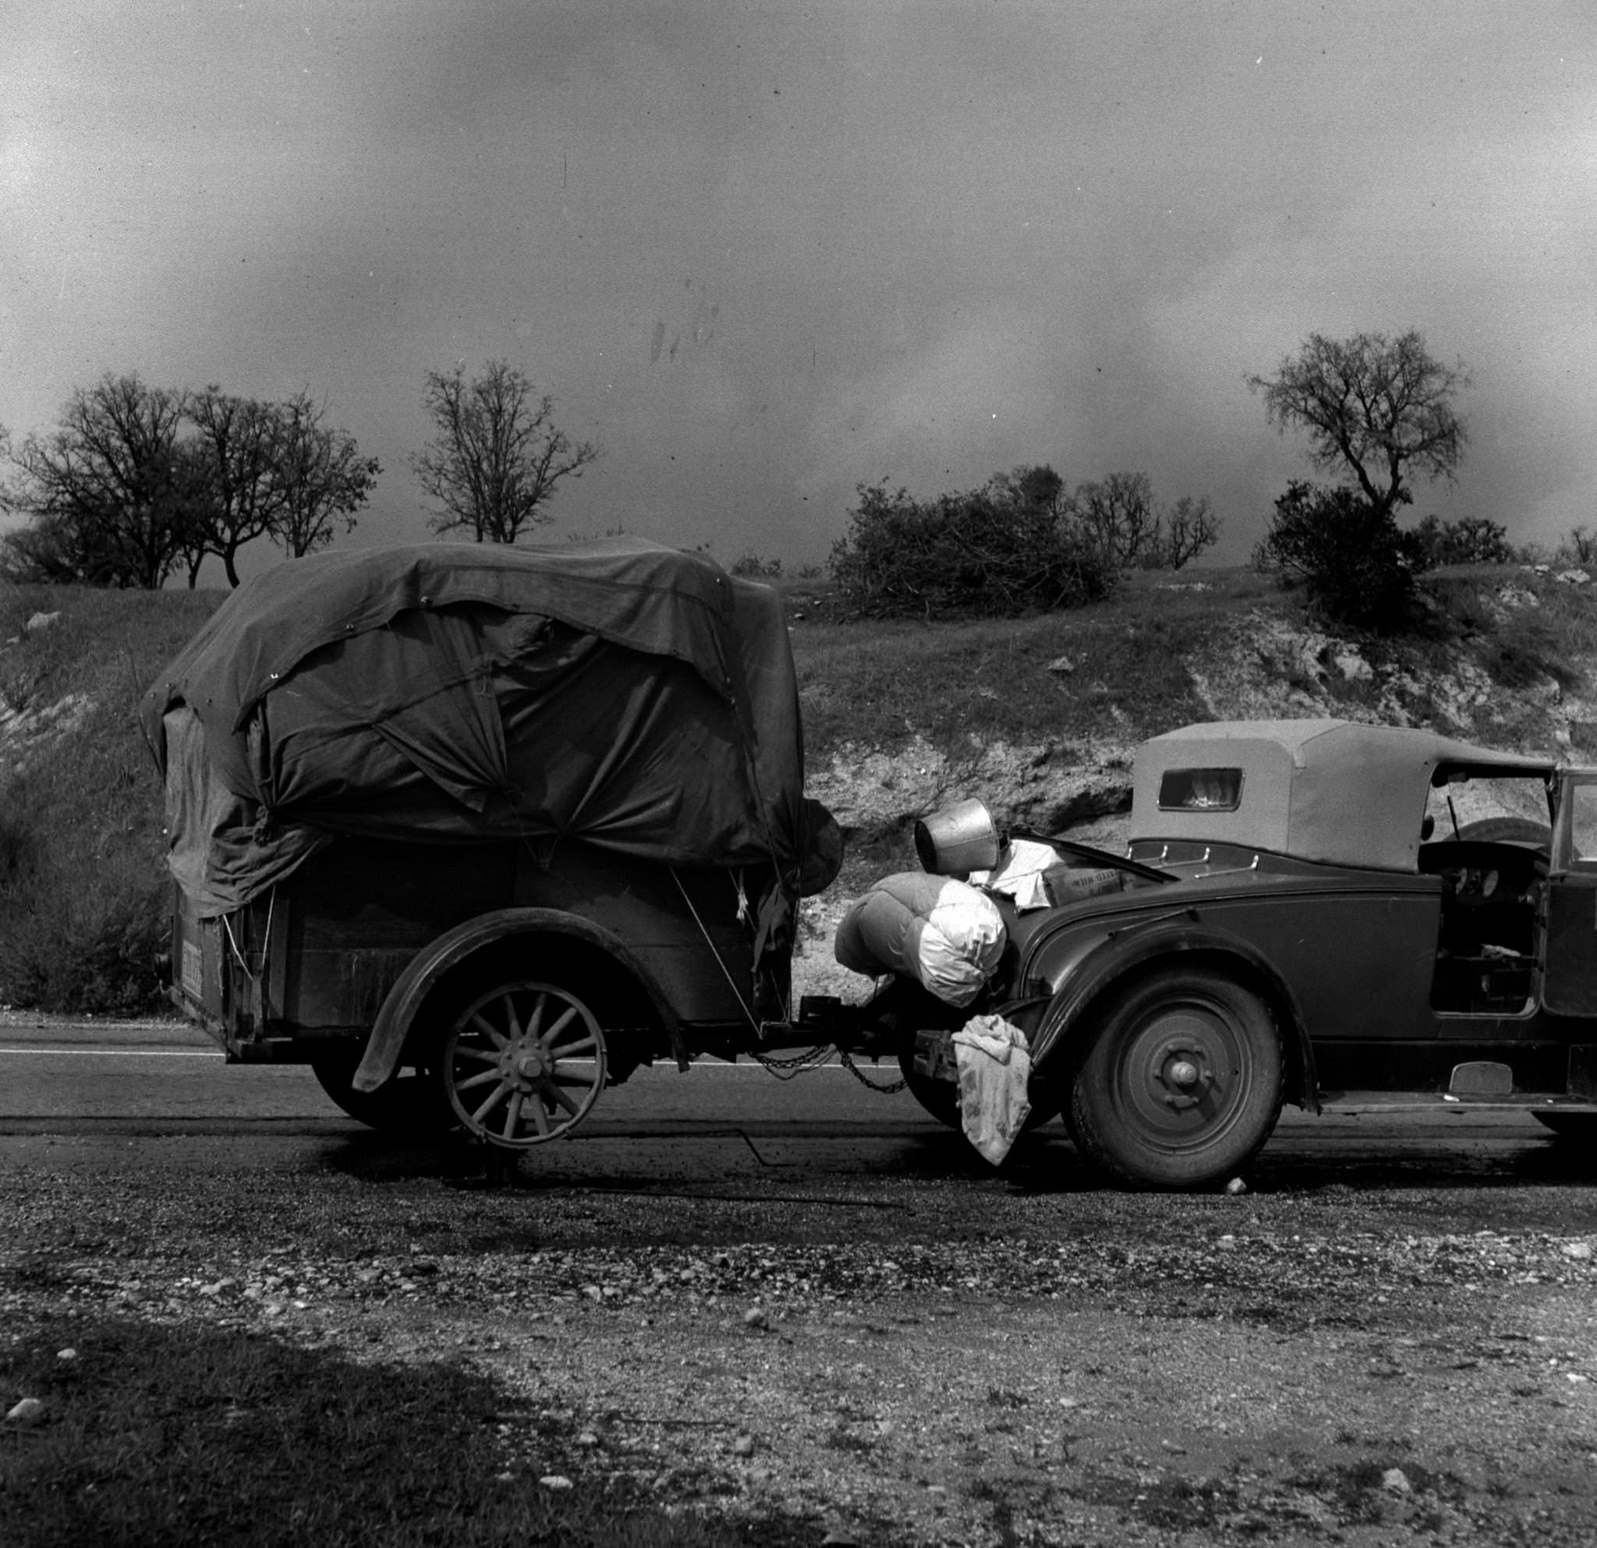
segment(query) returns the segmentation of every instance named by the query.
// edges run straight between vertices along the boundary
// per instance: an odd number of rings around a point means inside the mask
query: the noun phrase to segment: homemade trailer
[[[173,1000],[237,1061],[308,1061],[332,1099],[366,1123],[409,1129],[458,1125],[491,1144],[519,1149],[570,1132],[608,1085],[655,1058],[759,1052],[820,1042],[891,1053],[872,1017],[829,1005],[801,1019],[789,1001],[796,900],[830,882],[842,858],[836,823],[804,794],[797,687],[781,604],[772,588],[730,577],[708,558],[624,539],[540,549],[436,544],[323,554],[282,564],[237,589],[143,699],[142,725],[164,777],[173,898]]]

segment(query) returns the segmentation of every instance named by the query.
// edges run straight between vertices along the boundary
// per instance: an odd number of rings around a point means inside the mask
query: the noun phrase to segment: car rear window
[[[1168,770],[1162,775],[1158,799],[1160,810],[1200,811],[1233,811],[1238,808],[1242,783],[1242,769],[1234,767],[1202,767]]]

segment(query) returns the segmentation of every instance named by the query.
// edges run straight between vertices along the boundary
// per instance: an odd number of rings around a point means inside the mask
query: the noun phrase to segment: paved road
[[[140,1145],[157,1145],[166,1166],[186,1155],[195,1166],[306,1167],[325,1157],[386,1144],[337,1110],[304,1067],[229,1067],[203,1034],[173,1024],[73,1024],[11,1016],[0,1027],[0,1164],[24,1164],[67,1141],[80,1160],[136,1164]],[[773,1167],[804,1167],[816,1174],[979,1175],[985,1165],[924,1114],[909,1094],[871,1091],[836,1063],[781,1081],[755,1065],[709,1062],[683,1074],[668,1066],[639,1072],[623,1086],[607,1092],[575,1141],[544,1148],[523,1164],[574,1181],[647,1173],[708,1179]],[[1591,1170],[1554,1149],[1545,1131],[1524,1113],[1436,1104],[1421,1107],[1347,1106],[1316,1118],[1289,1109],[1251,1175],[1258,1186],[1303,1186],[1329,1182],[1451,1185],[1484,1181],[1544,1181]],[[1060,1126],[1052,1124],[1023,1160],[1023,1170],[1071,1175],[1090,1187]],[[429,1157],[395,1147],[394,1165],[426,1169]],[[865,1067],[871,1077],[886,1084],[897,1070]]]

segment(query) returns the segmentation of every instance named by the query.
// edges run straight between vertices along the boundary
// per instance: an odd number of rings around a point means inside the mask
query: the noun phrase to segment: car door
[[[1547,1010],[1559,1015],[1597,1016],[1597,769],[1562,771],[1552,841],[1545,922],[1542,938],[1542,1002]]]

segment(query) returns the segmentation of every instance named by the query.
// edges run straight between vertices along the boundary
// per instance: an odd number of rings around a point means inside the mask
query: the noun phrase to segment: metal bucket
[[[1000,836],[989,811],[979,799],[968,799],[929,815],[915,824],[914,842],[921,865],[928,873],[964,878],[970,871],[991,869],[996,865],[1001,847]]]

